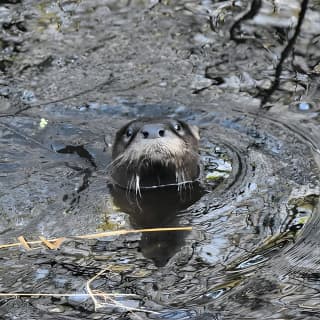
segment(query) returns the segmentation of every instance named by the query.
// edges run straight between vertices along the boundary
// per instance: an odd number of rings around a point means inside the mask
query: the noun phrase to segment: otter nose
[[[165,129],[163,125],[161,124],[147,124],[142,127],[141,132],[144,139],[154,139],[162,137],[164,137],[165,133]]]

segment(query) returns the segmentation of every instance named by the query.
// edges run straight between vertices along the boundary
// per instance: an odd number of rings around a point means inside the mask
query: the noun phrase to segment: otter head
[[[198,149],[199,133],[198,128],[179,120],[164,118],[141,118],[130,122],[119,130],[116,135],[112,153],[113,158],[111,175],[114,182],[126,188],[135,190],[136,192],[140,191],[140,188],[161,186],[175,184],[180,185],[187,182],[194,181],[199,175],[199,161]]]

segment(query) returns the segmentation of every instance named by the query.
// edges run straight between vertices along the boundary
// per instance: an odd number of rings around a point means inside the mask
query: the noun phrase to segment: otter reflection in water
[[[199,160],[198,147],[199,135],[198,128],[178,120],[163,118],[141,118],[128,123],[117,132],[113,148],[111,171],[111,180],[109,187],[115,203],[121,210],[129,214],[132,225],[140,228],[178,226],[178,213],[190,206],[203,195],[203,190],[197,180],[199,176]],[[143,254],[147,257],[153,259],[158,266],[165,264],[168,260],[183,244],[186,233],[181,231],[171,232],[143,233],[140,245]]]

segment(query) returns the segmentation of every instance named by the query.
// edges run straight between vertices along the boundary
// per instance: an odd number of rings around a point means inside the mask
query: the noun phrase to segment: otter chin
[[[141,118],[130,122],[124,126],[117,132],[113,146],[112,154],[111,175],[113,182],[124,188],[138,192],[143,188],[149,188],[173,185],[181,186],[181,185],[195,181],[199,175],[199,156],[198,152],[199,132],[198,128],[183,121],[167,118]]]

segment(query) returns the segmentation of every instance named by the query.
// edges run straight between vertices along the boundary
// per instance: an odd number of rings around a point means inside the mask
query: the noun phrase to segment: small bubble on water
[[[33,92],[31,91],[26,90],[24,91],[23,92],[21,98],[22,101],[27,104],[32,103],[36,101],[36,98]]]
[[[312,112],[310,111],[314,110],[314,104],[310,102],[304,101],[299,101],[301,102],[296,102],[292,103],[289,107],[290,110],[294,112]]]
[[[300,102],[298,105],[298,110],[303,111],[309,111],[311,109],[311,105],[309,103],[305,102]]]

